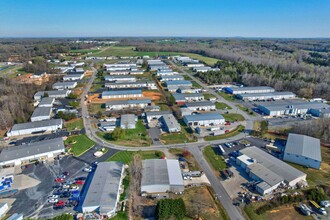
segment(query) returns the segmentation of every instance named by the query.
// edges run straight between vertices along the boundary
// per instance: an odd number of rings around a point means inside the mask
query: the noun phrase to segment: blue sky
[[[188,0],[76,0],[0,0],[0,37],[80,37],[113,36],[175,36],[230,37],[240,36],[245,37],[330,37],[330,0]]]

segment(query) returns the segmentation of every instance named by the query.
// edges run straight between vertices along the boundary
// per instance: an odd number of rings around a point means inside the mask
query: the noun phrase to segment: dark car
[[[67,171],[66,171],[62,173],[64,174],[62,175],[69,176],[69,172]]]
[[[71,196],[71,192],[66,192],[62,193],[63,194],[59,196],[62,198],[69,198]]]
[[[77,180],[86,180],[86,177],[79,177],[77,178],[75,179]]]

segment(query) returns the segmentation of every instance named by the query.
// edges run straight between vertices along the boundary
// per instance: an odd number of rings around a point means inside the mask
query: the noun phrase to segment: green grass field
[[[174,144],[185,143],[197,141],[194,139],[192,139],[188,137],[189,134],[184,130],[186,129],[182,127],[182,132],[180,133],[161,134],[160,139],[164,144],[168,145],[170,144]]]
[[[86,135],[82,134],[83,135],[72,136],[67,138],[67,140],[65,140],[65,144],[68,145],[70,145],[70,152],[72,152],[75,156],[79,156],[86,152],[89,149],[95,145],[94,141],[90,140]]]
[[[246,120],[244,118],[241,114],[235,113],[230,113],[226,114],[223,114],[223,118],[224,117],[226,121],[242,121]]]
[[[234,96],[223,92],[218,92],[218,94],[224,98],[226,100],[231,101],[235,101],[236,99]]]
[[[116,140],[109,140],[104,137],[106,133],[98,132],[96,134],[103,139],[112,143],[125,146],[138,147],[146,146],[150,146],[152,142],[148,134],[144,125],[143,124],[142,120],[138,120],[136,124],[136,128],[134,129],[126,129],[125,134],[125,135],[122,139]]]
[[[233,109],[231,107],[224,103],[220,102],[216,102],[215,104],[216,108],[221,110],[228,109]]]
[[[202,86],[195,81],[190,81],[192,82],[192,86],[195,88],[202,88]]]
[[[94,49],[83,49],[79,50],[74,50],[68,51],[71,53],[97,53],[101,51],[102,50]]]
[[[164,156],[163,152],[159,151],[149,150],[151,151],[122,151],[118,152],[106,160],[109,161],[113,161],[122,162],[126,164],[129,164],[135,154],[140,154],[143,160],[144,159],[159,159],[163,157]]]
[[[182,55],[188,56],[192,58],[197,59],[207,64],[208,65],[212,66],[219,60],[214,58],[203,56],[198,54],[190,53],[179,53]]]
[[[204,95],[204,99],[209,100],[207,99],[213,98],[217,98],[212,94],[205,93]]]
[[[205,146],[203,153],[205,157],[211,166],[217,171],[227,168],[226,164],[222,156],[221,156],[216,153],[216,149],[211,146],[207,146],[206,148]]]
[[[80,129],[84,128],[83,121],[84,120],[80,118],[78,119],[74,119],[67,122],[65,122],[65,127],[66,127],[68,131],[78,130],[82,130]]]
[[[207,141],[211,141],[215,140],[226,139],[237,135],[242,132],[245,128],[245,127],[241,125],[239,126],[233,130],[227,133],[220,135],[214,136],[210,136],[204,137],[204,140]]]
[[[127,212],[120,211],[115,214],[117,215],[109,219],[114,220],[128,220],[129,219],[128,216]]]

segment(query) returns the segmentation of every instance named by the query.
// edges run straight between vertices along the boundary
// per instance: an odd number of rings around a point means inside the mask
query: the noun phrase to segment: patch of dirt
[[[143,91],[143,96],[146,97],[147,97],[154,101],[160,100],[162,96],[162,94],[158,92],[148,91]]]

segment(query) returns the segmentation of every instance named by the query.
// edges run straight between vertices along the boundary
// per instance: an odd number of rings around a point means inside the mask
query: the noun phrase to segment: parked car
[[[66,184],[62,186],[63,189],[67,189],[70,188],[70,185]]]
[[[82,170],[86,172],[91,172],[92,170],[92,168],[91,167],[87,167]]]
[[[77,185],[83,185],[84,183],[84,181],[82,180],[78,180],[74,183]]]
[[[56,177],[55,182],[62,183],[66,180],[63,178],[57,178]]]
[[[48,199],[48,202],[51,203],[57,203],[58,201],[58,199],[56,198],[52,198]]]
[[[79,177],[74,180],[86,180],[86,177]]]
[[[69,188],[72,190],[78,190],[79,188],[79,186],[75,185],[74,185]]]
[[[64,174],[62,175],[69,176],[69,172],[67,171],[66,171],[62,173]]]
[[[67,176],[63,174],[61,175],[59,175],[58,178],[63,178],[64,180]]]
[[[321,201],[320,204],[321,206],[326,207],[330,207],[330,201],[328,200],[323,200],[325,201]]]
[[[48,196],[48,199],[54,199],[58,198],[58,195],[53,195],[55,194]]]

